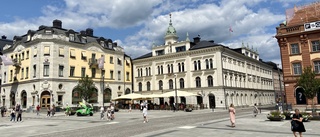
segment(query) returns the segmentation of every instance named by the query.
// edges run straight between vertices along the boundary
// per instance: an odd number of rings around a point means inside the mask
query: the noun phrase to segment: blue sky
[[[0,35],[6,35],[10,40],[16,35],[25,35],[29,29],[35,30],[41,25],[51,26],[54,19],[58,19],[62,21],[63,28],[79,31],[88,28],[94,28],[94,36],[101,36],[117,41],[120,46],[124,47],[127,54],[135,57],[149,52],[153,43],[160,45],[164,43],[163,37],[169,22],[169,15],[171,12],[173,25],[176,29],[181,41],[185,40],[187,31],[191,39],[199,34],[203,40],[213,40],[217,43],[221,43],[227,46],[234,48],[240,47],[243,42],[251,47],[258,50],[262,59],[268,61],[280,62],[279,50],[276,39],[271,37],[276,33],[275,27],[285,20],[285,10],[291,8],[295,5],[303,5],[316,1],[314,0],[31,0],[2,0],[0,8]],[[233,32],[228,32],[231,25]]]

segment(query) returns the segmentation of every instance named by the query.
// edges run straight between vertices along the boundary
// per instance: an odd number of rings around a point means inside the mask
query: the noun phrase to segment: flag
[[[104,69],[104,66],[105,60],[104,56],[100,56],[102,57],[98,59],[98,65],[99,69]]]
[[[233,32],[231,25],[229,28],[229,32]]]
[[[5,66],[12,65],[14,65],[13,61],[11,61],[13,60],[3,55],[0,55],[2,62]]]

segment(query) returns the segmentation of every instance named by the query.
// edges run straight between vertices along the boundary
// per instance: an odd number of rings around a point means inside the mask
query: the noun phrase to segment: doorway
[[[43,93],[42,91],[41,98],[41,104],[40,104],[42,108],[50,108],[50,101],[51,103],[50,93],[48,91],[44,91]]]
[[[212,109],[216,108],[215,97],[213,94],[209,94],[208,99],[209,97],[209,107]]]
[[[27,94],[25,90],[23,90],[21,96],[21,102],[22,108],[27,108]]]
[[[304,91],[302,87],[301,89],[300,87],[296,89],[296,104],[306,104],[306,98],[304,94],[303,95]]]

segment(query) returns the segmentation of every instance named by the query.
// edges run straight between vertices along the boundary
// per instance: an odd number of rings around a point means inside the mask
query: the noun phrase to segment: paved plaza
[[[95,113],[93,117],[78,117],[74,116],[66,117],[61,113],[57,113],[55,117],[47,118],[44,113],[37,117],[35,113],[24,113],[23,122],[14,123],[9,121],[9,117],[0,118],[0,127],[1,137],[22,136],[44,136],[49,137],[64,136],[68,137],[79,136],[113,136],[156,137],[171,137],[175,136],[190,137],[213,137],[228,137],[232,136],[237,137],[291,137],[293,136],[290,130],[290,121],[275,122],[271,122],[266,119],[266,115],[269,111],[264,109],[256,118],[252,118],[251,109],[238,109],[235,128],[229,127],[230,123],[228,118],[228,114],[226,110],[216,110],[213,112],[210,110],[196,110],[192,112],[149,111],[149,123],[143,124],[141,111],[135,110],[130,113],[123,110],[116,113],[116,119],[113,121],[99,120],[99,113]],[[307,131],[304,135],[305,137],[320,136],[320,131],[318,129],[320,121],[304,122]]]

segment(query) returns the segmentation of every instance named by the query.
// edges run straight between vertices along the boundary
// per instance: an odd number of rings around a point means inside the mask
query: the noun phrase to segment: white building
[[[170,91],[174,91],[176,84],[177,90],[186,91],[197,94],[200,96],[182,97],[178,97],[178,103],[184,102],[186,104],[204,104],[204,107],[217,108],[224,108],[232,103],[236,106],[251,106],[255,103],[263,105],[274,103],[274,92],[272,72],[272,67],[259,60],[259,54],[251,49],[244,47],[236,49],[232,49],[212,41],[200,41],[200,37],[196,37],[192,43],[186,34],[185,41],[178,41],[178,37],[170,19],[169,26],[164,37],[165,45],[153,46],[152,52],[137,58],[133,60],[134,81],[134,90],[143,94],[159,94]],[[169,98],[164,98],[154,99],[155,103],[160,104],[169,103],[173,103],[174,96]]]

